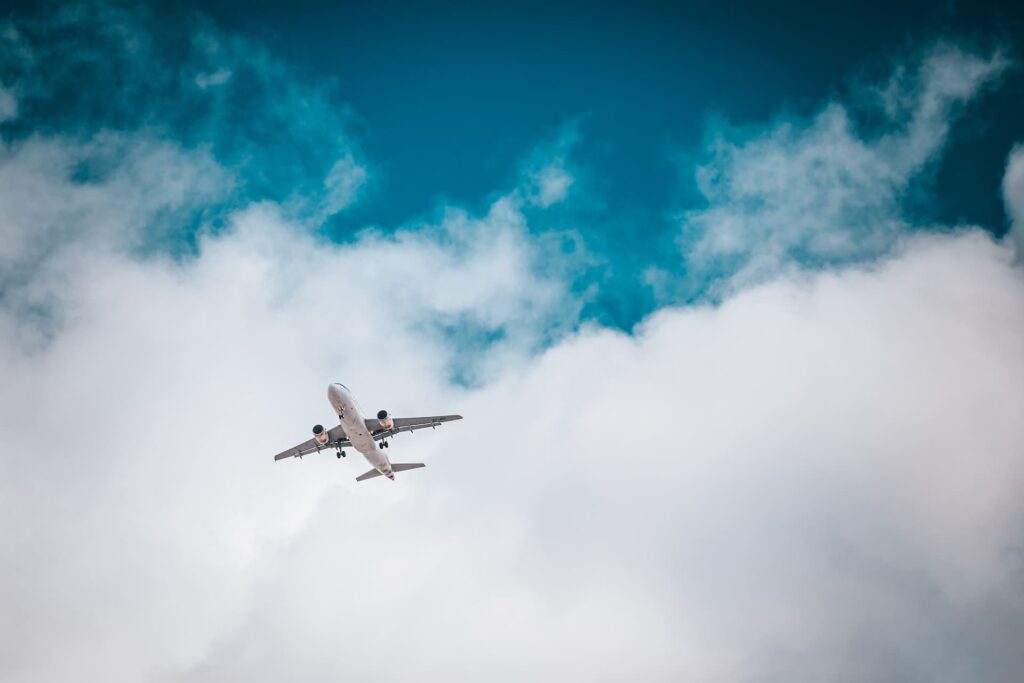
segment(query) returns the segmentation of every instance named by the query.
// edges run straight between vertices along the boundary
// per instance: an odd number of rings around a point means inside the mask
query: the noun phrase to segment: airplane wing
[[[322,445],[312,438],[294,447],[275,455],[275,461],[295,456],[300,458],[305,455],[326,449],[337,448],[343,448],[351,446],[350,442],[347,438],[341,425],[337,425],[328,431],[328,440],[327,444]]]
[[[409,418],[393,418],[393,428],[386,430],[381,429],[378,420],[372,417],[365,420],[366,427],[373,435],[374,439],[379,440],[403,432],[436,427],[443,423],[462,419],[462,415],[445,415],[441,416],[413,417]]]

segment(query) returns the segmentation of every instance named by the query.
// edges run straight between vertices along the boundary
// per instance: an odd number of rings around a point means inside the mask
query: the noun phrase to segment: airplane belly
[[[343,420],[346,435],[353,447],[375,468],[381,470],[389,464],[387,457],[378,447],[370,432],[366,429],[364,421],[358,414],[351,419]]]
[[[389,463],[386,457],[375,450],[368,453],[360,449],[360,453],[364,455],[369,464],[374,468],[382,471],[386,469]]]
[[[366,459],[372,466],[379,469],[387,463],[387,458],[370,438],[370,443],[357,443],[353,440],[353,445]]]

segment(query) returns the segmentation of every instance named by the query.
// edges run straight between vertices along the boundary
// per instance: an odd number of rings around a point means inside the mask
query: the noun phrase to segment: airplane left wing
[[[347,438],[341,425],[338,425],[328,431],[328,440],[326,444],[322,445],[312,438],[294,447],[275,455],[275,461],[284,459],[290,457],[299,457],[326,449],[337,448],[343,448],[351,446],[350,442]]]
[[[427,428],[434,428],[446,422],[463,419],[461,415],[444,415],[442,416],[435,416],[404,418],[393,418],[393,427],[387,430],[381,429],[379,421],[373,418],[365,419],[366,428],[372,433],[374,439],[379,440],[403,432]]]

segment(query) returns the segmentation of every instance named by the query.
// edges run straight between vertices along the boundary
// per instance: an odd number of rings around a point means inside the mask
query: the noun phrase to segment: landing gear
[[[345,453],[343,450],[339,449],[337,453],[337,458],[340,459],[344,457],[345,457]]]
[[[382,440],[379,445],[380,449],[389,448],[389,443],[386,441]]]

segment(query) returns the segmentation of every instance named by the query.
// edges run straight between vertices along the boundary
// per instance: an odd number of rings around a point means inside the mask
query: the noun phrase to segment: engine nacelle
[[[377,413],[377,419],[382,429],[392,429],[394,425],[393,419],[390,413],[386,410],[382,410]]]
[[[328,443],[329,435],[327,430],[323,426],[318,424],[313,427],[312,431],[314,440],[320,445],[325,445]]]

